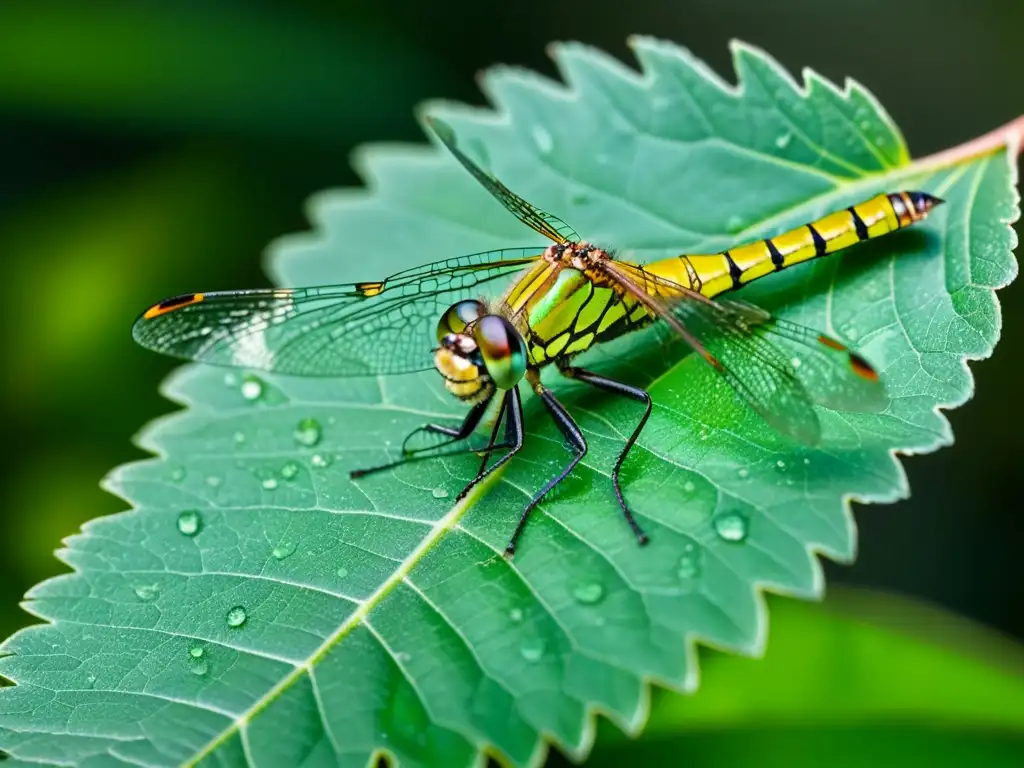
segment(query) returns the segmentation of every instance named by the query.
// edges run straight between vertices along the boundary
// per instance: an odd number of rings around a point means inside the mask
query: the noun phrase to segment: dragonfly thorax
[[[446,389],[454,396],[466,402],[479,402],[492,396],[496,389],[508,390],[515,387],[525,374],[528,360],[527,346],[521,335],[510,322],[500,315],[488,314],[482,302],[469,300],[457,303],[447,310],[438,323],[437,335],[440,345],[435,351],[435,366],[444,378]]]

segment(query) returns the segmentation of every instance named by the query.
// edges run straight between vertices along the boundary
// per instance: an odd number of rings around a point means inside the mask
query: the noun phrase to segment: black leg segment
[[[538,379],[535,388],[574,454],[571,460],[558,476],[550,481],[534,496],[523,510],[519,521],[505,549],[506,557],[514,554],[518,539],[531,513],[547,493],[567,477],[585,455],[587,451],[587,444],[584,436],[570,415],[550,391],[540,385]]]
[[[491,401],[491,398],[473,406],[461,424],[457,427],[435,424],[427,424],[414,430],[403,441],[403,457],[399,460],[368,468],[350,471],[350,478],[357,478],[419,459],[427,459],[476,451],[470,450],[451,452],[443,452],[426,456],[420,455],[428,451],[433,451],[466,439],[471,436],[481,421]],[[421,432],[441,434],[451,438],[436,445],[408,451],[405,447],[412,437]],[[495,449],[492,438],[491,444],[480,450],[487,451]]]
[[[611,475],[612,484],[619,504],[626,521],[630,527],[640,545],[648,543],[649,539],[636,521],[625,500],[621,489],[619,475],[621,467],[647,422],[652,410],[652,403],[649,393],[642,389],[613,380],[596,373],[580,368],[569,366],[560,367],[561,373],[567,377],[585,382],[604,391],[630,398],[644,404],[645,408],[643,415],[632,433],[626,442],[615,463]]]

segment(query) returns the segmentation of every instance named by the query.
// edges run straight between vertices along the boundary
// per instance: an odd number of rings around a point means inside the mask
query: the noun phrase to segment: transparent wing
[[[444,260],[398,273],[382,281],[291,289],[264,289],[188,294],[163,301],[144,312],[133,325],[133,336],[140,345],[167,355],[206,363],[309,377],[333,377],[404,373],[432,368],[436,325],[442,313],[457,300],[478,296],[486,285],[519,271],[540,257],[535,248],[498,250]]]
[[[690,289],[648,273],[640,267],[613,261],[607,270],[656,317],[663,320],[683,336],[705,360],[727,380],[740,396],[775,428],[812,445],[820,439],[820,424],[812,406],[816,403],[835,410],[858,411],[884,410],[889,400],[877,373],[866,360],[838,341],[805,326],[779,319],[752,304],[732,299],[714,301]]]
[[[482,169],[458,148],[454,132],[451,127],[438,118],[428,117],[427,121],[441,140],[450,151],[484,188],[493,196],[510,212],[526,225],[557,243],[580,242],[579,235],[567,224],[556,217],[534,206],[510,190],[496,178]]]

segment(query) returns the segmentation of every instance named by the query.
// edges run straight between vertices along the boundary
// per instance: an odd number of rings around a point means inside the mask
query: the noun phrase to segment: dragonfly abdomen
[[[709,297],[740,287],[760,277],[815,258],[835,253],[863,241],[879,237],[923,219],[930,209],[939,201],[930,195],[919,192],[882,193],[873,198],[776,236],[737,247],[721,253],[683,255],[644,265],[644,271],[696,290]]]

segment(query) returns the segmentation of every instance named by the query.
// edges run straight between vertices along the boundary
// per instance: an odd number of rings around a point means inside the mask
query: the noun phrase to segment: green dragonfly
[[[546,246],[507,248],[451,258],[396,273],[384,279],[325,286],[188,293],[169,298],[147,309],[135,322],[132,336],[144,347],[186,360],[305,377],[350,377],[404,374],[435,368],[448,391],[470,408],[460,425],[427,423],[406,437],[399,460],[349,473],[355,478],[420,459],[467,453],[483,455],[479,471],[457,497],[461,499],[523,448],[524,434],[520,383],[525,381],[542,401],[566,441],[572,457],[525,505],[505,550],[511,556],[530,515],[546,494],[566,477],[587,453],[587,438],[540,375],[542,368],[554,364],[561,374],[639,403],[643,412],[612,467],[611,484],[623,515],[640,545],[649,541],[626,501],[619,481],[620,469],[651,415],[652,401],[647,391],[576,365],[575,358],[592,347],[657,322],[673,330],[774,428],[810,445],[820,440],[820,424],[813,405],[848,411],[879,411],[889,402],[881,381],[870,363],[837,340],[733,298],[713,298],[772,273],[920,222],[940,200],[925,192],[899,191],[881,194],[780,235],[712,254],[685,254],[642,265],[627,262],[584,240],[565,222],[525,201],[463,154],[447,124],[431,118],[432,129],[463,167],[518,220],[552,242]],[[486,446],[461,448],[475,432],[494,403],[498,414]],[[410,440],[423,432],[436,438],[430,446],[410,448]],[[481,298],[500,281],[516,276],[502,295]]]

